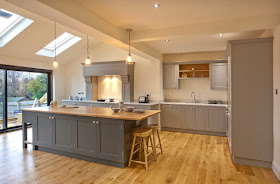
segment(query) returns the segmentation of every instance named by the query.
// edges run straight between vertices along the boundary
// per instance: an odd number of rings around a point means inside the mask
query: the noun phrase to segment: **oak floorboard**
[[[142,165],[132,164],[131,168],[125,168],[123,169],[63,156],[53,154],[40,151],[33,151],[31,145],[26,149],[22,149],[22,130],[0,134],[0,183],[7,184],[79,184],[122,184],[126,183],[141,184],[155,184],[170,183],[181,184],[185,183],[190,184],[210,184],[215,183],[224,184],[237,184],[241,183],[264,184],[275,184],[280,183],[274,174],[271,169],[233,164],[231,158],[227,141],[227,138],[214,136],[174,132],[164,131],[160,131],[164,154],[159,154],[157,162],[151,162],[147,172]],[[30,137],[32,129],[28,127],[28,133]],[[28,137],[29,141],[32,138]]]

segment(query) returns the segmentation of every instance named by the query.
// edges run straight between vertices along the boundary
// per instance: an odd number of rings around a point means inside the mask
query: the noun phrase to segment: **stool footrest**
[[[134,160],[131,160],[131,162],[140,163],[141,164],[145,164],[145,162],[138,161]]]
[[[134,154],[140,150],[140,148],[139,148],[132,153]]]

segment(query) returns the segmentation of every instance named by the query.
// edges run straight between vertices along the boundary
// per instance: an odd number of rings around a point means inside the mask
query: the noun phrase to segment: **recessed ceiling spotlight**
[[[154,4],[153,7],[155,8],[157,8],[161,5],[157,4]]]
[[[179,50],[176,52],[181,52]]]
[[[167,40],[166,38],[165,42],[169,42],[168,38]]]
[[[220,37],[224,35],[221,33],[217,35]]]

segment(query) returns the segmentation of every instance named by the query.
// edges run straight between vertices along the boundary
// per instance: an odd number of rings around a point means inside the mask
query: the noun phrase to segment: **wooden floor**
[[[66,157],[38,151],[34,151],[30,148],[23,150],[21,143],[22,131],[15,131],[10,133],[0,134],[0,183],[38,183],[42,184],[63,183],[69,184],[90,183],[103,183],[107,184],[122,183],[151,183],[155,184],[166,183],[174,183],[181,184],[186,183],[190,184],[195,183],[247,183],[260,184],[279,183],[271,169],[262,168],[239,165],[233,165],[230,156],[226,138],[222,137],[170,132],[165,131],[161,132],[162,142],[164,150],[164,154],[159,156],[157,163],[153,162],[150,165],[148,171],[139,166],[134,165],[130,168],[122,169]]]

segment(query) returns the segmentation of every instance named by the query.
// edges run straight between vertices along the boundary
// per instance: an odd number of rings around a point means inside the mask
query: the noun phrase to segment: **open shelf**
[[[209,70],[181,70],[178,72],[205,72],[203,71],[207,72],[208,71],[209,73]]]
[[[203,78],[209,78],[209,64],[181,64],[183,65],[179,65],[179,79],[186,79]]]
[[[179,78],[179,80],[183,80],[196,79],[209,79],[209,77],[187,77],[185,78]]]

